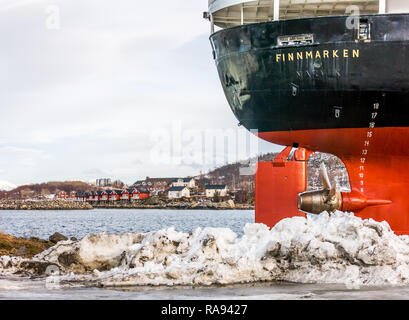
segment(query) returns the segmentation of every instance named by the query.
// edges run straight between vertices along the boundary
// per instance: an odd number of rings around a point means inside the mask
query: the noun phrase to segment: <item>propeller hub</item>
[[[342,205],[342,196],[340,192],[335,192],[331,196],[332,190],[320,190],[318,191],[306,192],[299,195],[298,200],[298,206],[299,210],[309,213],[315,214],[319,214],[325,211],[329,212],[333,212],[341,209]]]

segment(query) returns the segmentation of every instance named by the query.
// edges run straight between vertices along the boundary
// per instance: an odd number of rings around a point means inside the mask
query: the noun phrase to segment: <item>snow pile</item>
[[[134,234],[114,235],[102,234],[88,236],[79,241],[64,241],[36,256],[34,260],[42,263],[55,264],[61,269],[61,281],[89,281],[107,286],[128,285],[202,285],[239,283],[269,280],[284,280],[305,283],[342,283],[354,285],[409,284],[409,236],[395,236],[386,222],[379,223],[372,220],[363,220],[351,214],[338,212],[331,215],[327,213],[306,218],[296,217],[283,220],[271,230],[260,224],[247,224],[244,229],[244,235],[240,239],[231,229],[210,228],[198,229],[190,234],[177,232],[173,228],[144,234]],[[22,262],[7,262],[15,268]],[[0,261],[0,269],[7,269],[2,261],[3,257]]]
[[[0,256],[0,274],[3,272],[12,273],[16,273],[20,271],[20,264],[25,260],[19,257]]]

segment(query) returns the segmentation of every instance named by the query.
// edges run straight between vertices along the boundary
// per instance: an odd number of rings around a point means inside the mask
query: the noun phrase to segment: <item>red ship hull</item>
[[[397,234],[409,234],[409,187],[409,128],[364,128],[308,130],[280,132],[268,132],[258,133],[259,137],[270,142],[283,145],[292,145],[296,140],[300,147],[313,151],[319,151],[333,154],[339,157],[345,165],[349,175],[352,194],[343,194],[344,198],[343,211],[354,211],[356,215],[365,219],[372,218],[377,221],[387,221]],[[256,199],[257,222],[262,222],[272,226],[283,218],[304,214],[297,209],[295,193],[305,192],[306,182],[306,175],[302,172],[306,170],[306,165],[299,169],[299,173],[293,173],[288,168],[282,173],[288,177],[292,175],[296,185],[286,187],[282,182],[275,187],[274,184],[279,181],[271,175],[278,175],[270,173],[264,164],[259,168],[256,192],[258,192]],[[272,211],[263,207],[267,203],[271,204],[272,192],[269,196],[264,194],[266,189],[270,192],[274,189],[289,193],[291,201],[284,202],[286,206],[271,218]],[[365,200],[360,199],[355,195],[363,195]],[[266,181],[270,181],[273,185],[266,185]],[[292,165],[291,161],[287,164]]]

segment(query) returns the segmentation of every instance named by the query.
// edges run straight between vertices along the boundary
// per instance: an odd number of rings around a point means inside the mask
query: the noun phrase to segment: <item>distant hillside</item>
[[[210,171],[205,176],[212,183],[220,183],[227,184],[230,189],[236,188],[241,189],[246,189],[251,191],[254,187],[254,175],[240,175],[240,169],[248,167],[251,164],[255,165],[256,161],[272,161],[279,153],[268,153],[256,158],[250,159],[241,163],[240,162],[225,165]],[[309,189],[317,189],[322,187],[319,170],[321,163],[326,165],[330,179],[336,185],[342,188],[349,188],[348,175],[345,167],[341,161],[337,157],[323,153],[316,153],[310,157],[307,164],[307,181]]]
[[[251,191],[254,190],[254,174],[250,174],[255,169],[254,165],[259,161],[272,161],[278,153],[269,153],[260,156],[257,158],[253,158],[240,162],[233,163],[222,166],[210,171],[204,176],[208,179],[210,183],[215,184],[226,184],[229,189],[242,189]]]
[[[254,192],[254,172],[257,161],[271,161],[276,157],[278,153],[267,153],[256,158],[252,158],[245,161],[225,165],[212,170],[205,174],[201,174],[195,177],[198,181],[199,185],[212,184],[226,184],[230,190],[242,190]],[[321,153],[317,153],[309,158],[307,166],[308,186],[308,190],[322,188],[319,170],[321,163],[325,163],[329,173],[329,177],[333,184],[345,189],[349,189],[348,175],[344,165],[337,157],[327,154]],[[79,181],[67,181],[65,182],[50,182],[38,184],[24,185],[18,187],[10,191],[0,191],[0,199],[10,198],[15,199],[23,199],[41,197],[45,197],[51,194],[55,194],[61,191],[69,192],[73,191],[80,192],[95,190],[96,188],[87,183]],[[147,178],[153,181],[156,179]]]
[[[37,184],[23,185],[16,188],[10,191],[6,192],[0,192],[0,199],[8,198],[23,199],[41,196],[46,196],[51,194],[55,194],[61,191],[69,192],[74,191],[83,192],[87,191],[91,189],[91,185],[87,183],[79,181],[68,181],[64,182],[50,182]]]

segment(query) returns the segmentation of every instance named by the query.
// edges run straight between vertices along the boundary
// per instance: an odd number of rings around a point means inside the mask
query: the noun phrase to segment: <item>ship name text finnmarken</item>
[[[285,53],[280,53],[276,54],[276,63],[285,62],[298,61],[302,60],[315,59],[328,59],[332,58],[333,59],[342,58],[347,59],[351,58],[355,59],[360,57],[360,49],[352,49],[354,50],[346,49],[341,50],[320,50],[312,51],[314,50],[306,51],[301,51]]]

